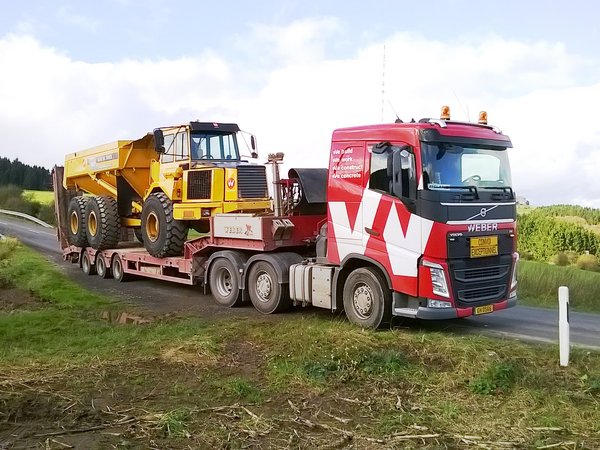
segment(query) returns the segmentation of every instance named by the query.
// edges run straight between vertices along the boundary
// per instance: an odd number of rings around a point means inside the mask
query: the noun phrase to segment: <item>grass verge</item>
[[[570,305],[575,310],[589,312],[600,312],[600,273],[582,270],[577,268],[556,266],[544,263],[521,260],[519,264],[519,279],[518,290],[519,302],[526,305],[556,308],[558,303],[557,297],[558,287],[568,285],[570,293]]]
[[[237,448],[249,446],[267,448],[372,448],[541,447],[598,448],[600,444],[600,354],[576,349],[569,368],[558,368],[558,348],[483,337],[399,329],[382,332],[363,331],[339,319],[307,314],[282,316],[280,320],[253,317],[205,320],[191,317],[149,317],[151,322],[125,325],[101,319],[109,312],[128,310],[127,306],[88,293],[66,279],[57,269],[30,251],[13,243],[0,256],[0,294],[0,447],[85,448]],[[144,311],[130,310],[130,314],[147,315]]]

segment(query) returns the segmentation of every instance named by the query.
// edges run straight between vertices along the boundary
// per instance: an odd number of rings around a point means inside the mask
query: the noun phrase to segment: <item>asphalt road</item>
[[[89,288],[146,308],[158,314],[177,313],[189,313],[205,317],[216,316],[256,316],[260,314],[251,307],[229,309],[218,306],[209,295],[204,295],[201,287],[192,287],[146,279],[123,283],[83,274],[76,264],[70,264],[63,261],[54,229],[48,229],[29,222],[0,215],[0,234],[17,237],[25,244],[45,255],[73,279]],[[532,341],[557,342],[558,330],[558,320],[557,311],[523,306],[517,307],[487,315],[460,320],[437,322],[402,320],[401,326],[410,328],[455,333],[480,333]],[[571,342],[576,345],[600,349],[600,315],[574,312],[570,312]],[[313,314],[330,314],[326,311],[310,308]]]

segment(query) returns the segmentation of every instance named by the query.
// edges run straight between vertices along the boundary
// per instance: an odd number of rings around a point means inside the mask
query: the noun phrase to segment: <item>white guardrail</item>
[[[27,219],[47,228],[54,228],[53,226],[35,217],[19,212],[12,211],[8,210],[0,209],[0,214],[5,214],[19,217]]]

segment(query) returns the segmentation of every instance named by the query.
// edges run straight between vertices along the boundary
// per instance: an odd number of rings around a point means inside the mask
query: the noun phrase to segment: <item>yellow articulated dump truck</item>
[[[237,124],[191,122],[183,125],[159,128],[137,140],[120,140],[66,156],[63,186],[85,194],[73,198],[69,204],[67,234],[69,244],[103,250],[117,246],[123,227],[132,228],[150,255],[158,257],[177,256],[181,254],[190,227],[201,233],[210,232],[210,218],[216,214],[270,211],[272,206],[268,191],[265,165],[252,164],[241,158],[239,143],[246,142]],[[257,156],[254,136],[250,136],[252,158]]]

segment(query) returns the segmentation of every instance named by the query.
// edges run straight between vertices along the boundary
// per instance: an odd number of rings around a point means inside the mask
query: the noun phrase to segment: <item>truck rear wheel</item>
[[[90,257],[88,253],[84,250],[82,253],[81,258],[81,267],[83,272],[87,275],[93,275],[97,272],[95,272],[95,267],[96,266],[92,265]]]
[[[211,293],[218,304],[227,307],[235,307],[242,305],[242,296],[239,287],[239,281],[236,269],[232,263],[226,258],[217,258],[212,264],[210,268],[209,286]]]
[[[388,327],[390,326],[392,314],[392,309],[391,295],[386,282],[376,269],[368,267],[366,268],[359,268],[350,273],[344,284],[343,297],[344,308],[349,321],[364,328],[370,328],[374,329]]]
[[[103,254],[99,251],[96,256],[96,262],[95,266],[96,268],[96,272],[98,276],[105,279],[110,277],[110,268],[107,267]]]
[[[118,254],[113,257],[111,264],[111,268],[112,274],[115,280],[122,282],[126,281],[130,278],[129,274],[124,272],[123,263],[120,256]]]
[[[248,278],[248,287],[250,298],[253,304],[258,311],[264,314],[269,314],[282,312],[290,308],[292,304],[287,286],[279,283],[276,270],[269,262],[263,261],[259,261],[251,266]]]
[[[86,230],[86,217],[85,213],[86,207],[89,197],[77,196],[72,198],[69,204],[68,211],[67,239],[70,244],[80,247],[86,247],[88,244]]]
[[[185,223],[174,219],[173,216],[173,203],[163,192],[151,194],[143,203],[141,218],[142,224],[141,228],[142,232],[144,246],[152,256],[158,257],[177,256],[183,254],[183,248],[187,235],[188,229]]]
[[[93,248],[99,250],[107,249],[115,246],[119,243],[120,229],[120,222],[118,212],[117,202],[114,198],[106,196],[94,196],[87,202],[85,215],[86,219],[86,232],[89,245]]]

